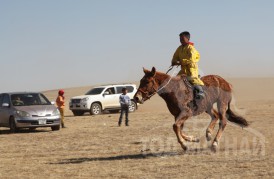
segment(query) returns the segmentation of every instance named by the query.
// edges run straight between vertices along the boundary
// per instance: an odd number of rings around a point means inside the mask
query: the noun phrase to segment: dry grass
[[[23,131],[17,134],[10,134],[6,128],[0,128],[0,178],[222,178],[274,178],[273,134],[274,128],[273,116],[274,100],[237,100],[238,113],[245,112],[244,116],[251,122],[250,130],[243,130],[239,127],[228,125],[222,138],[218,153],[212,153],[209,148],[210,144],[205,139],[205,129],[211,119],[205,114],[186,122],[185,133],[200,137],[201,143],[188,143],[189,150],[183,153],[176,141],[172,128],[174,120],[159,97],[153,97],[148,103],[141,106],[137,112],[130,114],[130,127],[117,127],[119,114],[106,114],[98,116],[89,116],[75,117],[67,110],[66,117],[66,129],[54,132],[46,128],[38,128],[35,132]],[[45,94],[54,100],[56,91],[50,91]],[[70,89],[66,91],[72,96],[79,91]],[[87,88],[80,88],[84,92]],[[262,142],[263,138],[267,141]]]

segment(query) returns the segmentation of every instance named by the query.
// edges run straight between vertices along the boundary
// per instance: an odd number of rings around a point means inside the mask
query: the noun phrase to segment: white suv
[[[129,110],[130,112],[134,112],[137,108],[137,104],[133,98],[137,90],[136,85],[132,84],[125,84],[121,85],[111,85],[94,87],[84,95],[80,96],[72,97],[70,100],[69,107],[75,116],[80,116],[84,114],[86,112],[90,112],[91,115],[97,115],[101,113],[102,111],[106,110],[112,112],[119,112],[120,108],[119,97],[122,93],[122,88],[127,88],[128,92],[128,94],[127,94],[131,99],[131,105],[129,106]]]

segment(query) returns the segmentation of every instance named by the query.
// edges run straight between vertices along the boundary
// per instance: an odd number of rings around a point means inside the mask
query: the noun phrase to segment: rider
[[[177,65],[181,65],[181,71],[177,74],[179,75],[183,74],[187,75],[187,78],[190,83],[194,86],[195,95],[195,99],[202,99],[204,98],[204,94],[202,86],[204,85],[204,84],[199,77],[198,70],[198,66],[197,62],[199,61],[200,57],[200,55],[198,51],[194,48],[194,44],[191,42],[189,42],[190,38],[190,33],[186,31],[183,32],[179,34],[180,38],[181,45],[178,47],[173,56],[172,62],[172,66]]]

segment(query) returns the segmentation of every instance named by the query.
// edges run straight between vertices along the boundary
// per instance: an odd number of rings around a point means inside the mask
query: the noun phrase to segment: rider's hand
[[[172,64],[172,66],[179,65],[180,65],[179,61],[175,61],[177,62],[172,62],[171,66]]]

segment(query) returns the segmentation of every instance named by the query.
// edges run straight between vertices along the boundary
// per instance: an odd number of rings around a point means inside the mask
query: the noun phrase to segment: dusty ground
[[[98,116],[87,115],[80,117],[74,117],[67,109],[66,116],[66,128],[53,133],[50,129],[38,129],[34,132],[24,131],[17,134],[10,134],[6,128],[0,128],[0,178],[260,178],[274,178],[274,156],[273,152],[274,144],[274,94],[274,79],[230,79],[235,90],[234,110],[244,116],[251,124],[250,128],[245,129],[229,124],[226,129],[222,139],[217,153],[212,153],[209,148],[210,144],[205,139],[205,129],[211,119],[205,114],[187,121],[184,130],[188,134],[200,137],[201,143],[188,143],[189,151],[183,152],[177,143],[172,127],[174,120],[168,111],[162,99],[156,96],[140,107],[138,111],[130,114],[130,127],[117,127],[118,114],[106,114]],[[70,97],[84,93],[89,87],[66,89],[67,102]],[[56,96],[56,91],[48,91],[44,93],[53,101]]]

